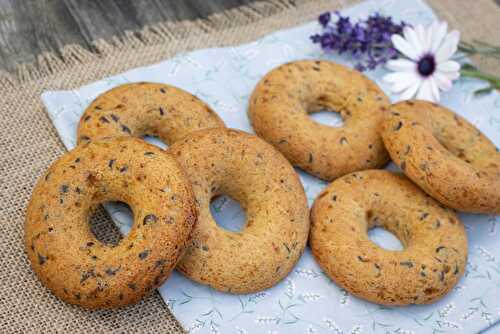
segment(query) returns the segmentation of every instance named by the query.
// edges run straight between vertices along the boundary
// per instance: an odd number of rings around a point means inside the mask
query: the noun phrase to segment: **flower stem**
[[[494,89],[500,89],[500,77],[491,74],[485,73],[480,70],[476,67],[470,64],[464,64],[460,71],[462,77],[477,78],[488,82],[489,86],[478,90],[474,92],[477,95],[485,94],[490,92]]]
[[[458,50],[467,56],[478,55],[500,59],[500,47],[485,42],[474,40],[472,43],[461,41],[458,46]],[[480,71],[478,68],[470,64],[464,64],[460,71],[462,77],[468,77],[481,79],[489,83],[489,86],[475,91],[475,95],[480,95],[489,93],[495,89],[500,89],[500,77]]]
[[[467,42],[461,41],[458,46],[458,50],[469,55],[475,55],[477,54],[495,58],[500,58],[500,47],[498,46],[492,45],[485,42],[474,40],[472,44]]]

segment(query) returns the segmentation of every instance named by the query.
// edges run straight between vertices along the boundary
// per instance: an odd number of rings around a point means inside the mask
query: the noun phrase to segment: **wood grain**
[[[40,53],[47,52],[57,52],[63,46],[69,44],[79,44],[91,50],[91,42],[97,39],[108,39],[114,36],[119,36],[126,31],[135,31],[158,22],[167,21],[189,20],[199,18],[204,18],[213,13],[249,3],[255,0],[220,0],[216,1],[190,0],[183,1],[179,0],[0,0],[0,70],[11,72],[15,71],[16,65],[22,63],[33,62]]]
[[[145,26],[165,21],[191,20],[198,18],[204,18],[213,13],[249,3],[256,0],[0,0],[0,71],[14,72],[17,64],[33,62],[40,53],[47,52],[58,52],[62,46],[69,44],[79,44],[91,50],[91,42],[97,39],[108,39],[114,36],[120,36],[126,31],[134,31],[139,30]],[[500,6],[500,0],[492,0]]]

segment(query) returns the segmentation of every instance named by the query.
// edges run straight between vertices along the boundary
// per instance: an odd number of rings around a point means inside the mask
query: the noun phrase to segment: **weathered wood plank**
[[[65,45],[72,43],[81,44],[85,44],[85,40],[80,33],[79,29],[71,15],[66,5],[61,0],[28,0],[26,9],[32,23],[34,36],[38,47],[41,51],[51,51],[59,49]]]
[[[14,71],[17,63],[33,62],[41,52],[53,52],[70,43],[75,43],[90,48],[91,42],[97,39],[108,39],[114,36],[122,34],[126,30],[138,30],[145,26],[165,21],[189,20],[206,17],[211,14],[259,0],[116,0],[0,0],[0,70]],[[499,4],[500,0],[492,0]]]
[[[138,22],[131,19],[123,12],[121,7],[117,5],[116,1],[112,0],[108,1],[90,0],[83,1],[77,0],[63,0],[71,15],[75,21],[87,43],[100,38],[108,39],[119,34],[125,30],[136,30],[140,28]]]
[[[33,58],[33,53],[39,53],[33,34],[33,28],[31,23],[26,14],[26,10],[25,3],[12,0],[0,0],[0,62],[2,69],[12,69],[16,60],[23,60]]]
[[[108,39],[114,36],[120,35],[124,30],[138,30],[145,26],[164,21],[188,20],[206,17],[211,14],[217,12],[243,4],[248,3],[253,0],[234,0],[212,1],[188,0],[184,1],[140,0],[109,0],[105,1],[95,0],[88,0],[84,1],[76,0],[63,0],[85,39],[87,43],[100,38]]]
[[[169,0],[84,0],[0,0],[0,70],[14,71],[17,64],[33,62],[41,52],[55,52],[65,45],[75,43],[90,48],[91,41],[102,38],[108,39],[113,36],[122,34],[125,30],[138,30],[145,26],[164,21],[174,21],[206,17],[210,14],[250,2],[255,0],[223,0],[213,1],[191,0],[187,1]]]
[[[70,15],[65,5],[61,1],[55,0],[28,0],[24,1],[8,0],[0,0],[0,70],[13,71],[17,63],[33,62],[37,55],[46,51],[54,51],[59,49],[66,44],[75,43],[85,45],[85,41],[82,37],[77,26]]]

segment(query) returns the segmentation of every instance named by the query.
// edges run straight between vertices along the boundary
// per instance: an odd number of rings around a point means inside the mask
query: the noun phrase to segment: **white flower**
[[[392,35],[391,39],[396,49],[406,57],[389,61],[386,67],[395,72],[385,75],[383,80],[391,85],[391,92],[400,94],[400,100],[405,100],[413,98],[438,102],[440,98],[440,90],[445,91],[451,89],[452,81],[459,78],[460,64],[450,59],[457,50],[460,36],[459,32],[455,30],[447,34],[447,23],[434,21],[429,27],[418,25],[414,28],[407,26],[403,29],[403,36],[396,34]]]

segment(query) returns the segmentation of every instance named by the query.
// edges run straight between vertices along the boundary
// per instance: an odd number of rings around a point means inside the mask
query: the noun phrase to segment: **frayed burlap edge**
[[[50,164],[65,151],[43,108],[40,98],[41,92],[51,89],[71,89],[132,68],[155,63],[179,53],[202,48],[235,45],[254,40],[265,34],[312,20],[323,11],[336,9],[357,2],[350,0],[312,1],[273,0],[269,2],[258,2],[211,16],[205,20],[171,23],[163,23],[108,41],[95,41],[93,52],[76,45],[66,46],[58,53],[41,55],[36,63],[20,65],[15,75],[0,74],[0,130],[0,148],[2,155],[0,162],[0,234],[1,238],[0,247],[0,333],[118,333],[131,332],[135,333],[182,332],[181,328],[156,292],[138,304],[120,310],[91,312],[61,302],[40,284],[32,272],[25,256],[22,240],[25,208],[36,180]],[[498,44],[499,18],[499,8],[490,0],[467,1],[445,0],[431,0],[431,4],[440,16],[468,35]]]
[[[55,52],[47,52],[40,54],[35,62],[31,63],[19,64],[13,74],[0,72],[0,86],[15,85],[47,77],[73,67],[77,64],[91,63],[118,53],[137,50],[135,49],[170,43],[176,44],[186,42],[186,47],[178,51],[188,51],[189,40],[201,41],[200,36],[215,33],[219,31],[227,31],[234,27],[241,27],[274,15],[284,16],[291,11],[298,12],[314,2],[318,9],[322,7],[321,2],[328,8],[340,8],[346,4],[355,3],[357,0],[322,0],[318,1],[310,0],[273,0],[269,1],[258,1],[211,15],[206,18],[188,21],[161,22],[150,26],[145,26],[141,31],[125,31],[123,35],[109,40],[97,40],[92,43],[91,51],[79,45],[68,45]],[[297,22],[304,21],[302,17],[297,17]],[[273,29],[264,29],[269,32]],[[229,45],[226,41],[223,45]]]
[[[259,1],[211,15],[204,19],[199,19],[190,21],[162,22],[150,26],[146,26],[140,31],[125,31],[123,36],[113,38],[109,40],[97,40],[92,43],[92,49],[88,50],[79,45],[68,45],[55,52],[47,52],[40,54],[35,62],[31,63],[19,64],[13,74],[0,71],[0,87],[10,86],[51,76],[79,64],[91,63],[121,52],[134,51],[134,49],[170,43],[176,44],[180,42],[194,39],[200,42],[199,36],[216,33],[218,31],[227,31],[234,27],[240,27],[254,23],[264,18],[277,15],[282,18],[292,12],[300,14],[301,10],[314,7],[318,9],[340,8],[361,1],[357,0],[272,0],[270,1]],[[500,41],[497,31],[498,23],[490,19],[500,16],[500,7],[491,0],[479,0],[480,5],[470,1],[436,0],[430,0],[429,3],[441,18],[449,22],[452,27],[466,27],[461,29],[462,37],[470,41],[474,39],[484,40],[494,43]],[[476,62],[493,72],[499,73],[498,64],[495,60],[475,58]],[[298,23],[307,21],[311,16],[303,15],[289,21]],[[272,31],[273,26],[269,25],[261,31],[267,32]],[[180,52],[191,50],[187,46],[192,44],[187,41],[185,49]],[[486,23],[482,18],[487,13]],[[247,40],[243,36],[239,43]],[[289,25],[282,26],[278,24],[281,29]],[[250,39],[254,39],[258,36],[251,36]],[[223,42],[220,46],[229,44]],[[494,23],[491,27],[488,22]]]

